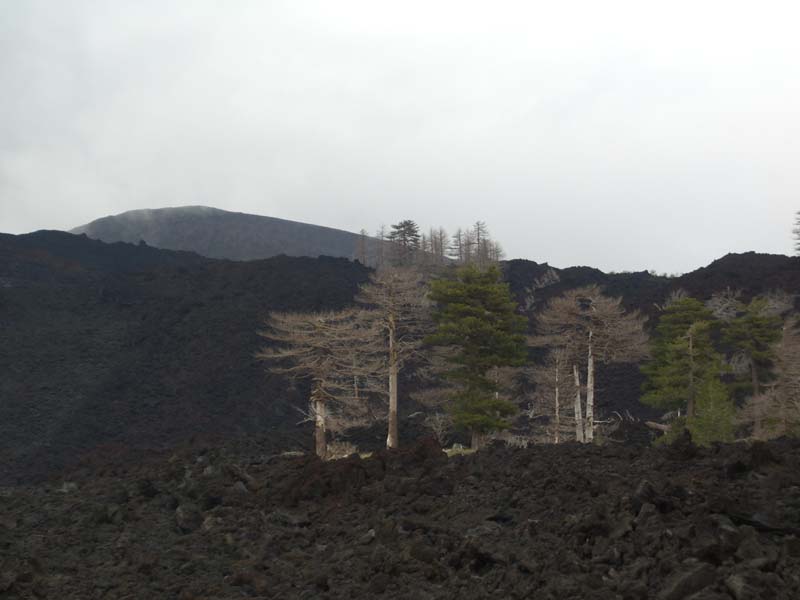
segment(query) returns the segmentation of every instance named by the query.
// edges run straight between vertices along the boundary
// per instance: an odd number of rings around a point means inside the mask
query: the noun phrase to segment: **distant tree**
[[[424,266],[426,266],[432,263],[432,241],[428,234],[422,233],[420,238],[419,251],[417,254],[417,264]]]
[[[503,283],[499,269],[491,267],[484,271],[472,266],[459,268],[453,279],[434,280],[431,285],[431,299],[437,305],[433,315],[438,330],[426,340],[431,344],[451,347],[455,350],[447,358],[451,368],[445,376],[458,387],[452,395],[453,401],[451,411],[456,425],[464,427],[472,433],[472,445],[477,448],[483,436],[488,432],[508,427],[507,417],[516,411],[515,405],[499,396],[499,368],[505,366],[521,366],[526,359],[525,336],[526,320],[518,315],[507,284]]]
[[[377,231],[375,237],[374,266],[380,269],[384,265],[385,259],[385,248],[387,241],[386,225],[381,225]]]
[[[411,264],[416,253],[420,248],[421,237],[418,225],[412,220],[407,219],[391,226],[391,231],[388,238],[394,245],[396,253],[396,264],[407,266]]]
[[[467,253],[467,243],[465,234],[460,227],[452,236],[452,242],[450,248],[450,257],[460,264],[465,264],[468,262]]]
[[[681,288],[673,289],[662,304],[655,303],[655,307],[660,311],[665,311],[671,306],[675,303],[689,297],[689,295],[687,291]]]
[[[367,231],[362,228],[359,233],[356,246],[356,259],[364,265],[368,264],[369,255],[368,248],[368,244],[369,240]]]
[[[341,427],[349,423],[354,424],[366,416],[366,406],[359,396],[358,385],[359,376],[365,376],[372,371],[372,367],[361,366],[361,358],[357,354],[359,348],[353,341],[359,337],[353,334],[360,327],[368,327],[361,320],[360,311],[350,309],[336,312],[318,313],[272,313],[267,322],[267,327],[258,334],[272,342],[257,354],[258,358],[267,361],[269,371],[309,381],[311,386],[308,416],[315,423],[315,452],[321,458],[327,458],[327,432],[333,416]]]
[[[445,264],[448,251],[449,238],[445,229],[441,227],[435,229],[431,229],[430,236],[432,247],[432,253],[435,259],[435,264],[440,265]]]
[[[417,355],[423,338],[431,329],[430,315],[425,283],[421,274],[413,268],[387,267],[375,272],[366,285],[362,286],[357,301],[368,308],[362,318],[371,322],[374,326],[368,329],[360,329],[365,334],[358,342],[361,351],[381,358],[388,385],[389,402],[387,448],[397,448],[399,444],[398,429],[398,383],[400,370],[408,360]]]
[[[796,255],[800,255],[800,211],[795,212],[795,225],[793,229],[794,249]]]
[[[489,263],[496,263],[500,261],[504,258],[505,254],[503,249],[500,243],[494,240],[489,240],[487,243],[487,257]]]
[[[651,345],[652,359],[641,368],[646,377],[642,402],[648,405],[669,410],[685,410],[688,417],[693,417],[700,382],[714,374],[718,376],[722,369],[722,357],[713,347],[711,335],[713,315],[702,303],[693,298],[684,298],[669,305],[661,316]]]
[[[475,264],[481,269],[485,268],[502,260],[504,254],[501,245],[490,237],[488,227],[484,221],[476,221],[471,228],[464,229],[459,228],[452,237],[449,249],[449,257],[460,264]]]
[[[485,222],[481,221],[476,221],[472,228],[473,260],[480,268],[485,268],[489,263],[489,247],[491,243],[489,236],[488,228]]]

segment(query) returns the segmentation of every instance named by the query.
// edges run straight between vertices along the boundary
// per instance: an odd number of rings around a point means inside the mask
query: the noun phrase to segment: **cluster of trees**
[[[677,417],[670,428],[672,434],[686,427],[700,443],[733,440],[736,426],[742,425],[757,439],[797,432],[800,422],[795,382],[800,361],[797,327],[794,317],[785,317],[793,309],[793,299],[784,293],[777,292],[754,298],[749,303],[741,302],[739,292],[727,290],[714,295],[706,304],[679,292],[664,305],[652,344],[653,359],[641,368],[647,376],[642,403],[674,412]]]
[[[416,267],[397,266],[378,268],[356,298],[358,306],[339,311],[320,313],[273,313],[261,335],[271,342],[257,356],[269,362],[269,371],[307,381],[310,387],[309,408],[304,417],[315,422],[316,454],[326,457],[328,432],[341,433],[346,429],[378,418],[377,411],[386,412],[388,448],[398,448],[398,390],[402,370],[411,367],[437,390],[435,408],[446,405],[449,410],[432,415],[443,431],[451,423],[471,431],[476,446],[487,432],[508,427],[507,417],[517,411],[515,405],[500,395],[499,371],[502,367],[523,365],[526,356],[525,339],[526,320],[516,313],[516,306],[498,268],[492,265],[480,270],[476,265],[449,266],[433,280]]]
[[[258,333],[272,342],[256,356],[270,363],[269,371],[310,382],[310,400],[307,418],[315,423],[316,453],[323,458],[327,455],[327,431],[340,432],[375,417],[375,405],[389,398],[387,447],[393,448],[398,446],[398,384],[400,372],[406,362],[414,358],[422,342],[429,320],[427,299],[421,274],[417,270],[406,268],[391,268],[377,271],[363,288],[357,299],[359,306],[338,311],[321,313],[271,313],[266,329]]]
[[[664,410],[670,418],[648,424],[672,436],[686,428],[700,444],[734,439],[735,432],[759,438],[800,433],[800,329],[793,316],[794,299],[783,293],[772,293],[743,302],[739,293],[725,289],[705,303],[676,291],[659,308],[658,324],[649,336],[646,317],[595,285],[569,290],[537,311],[532,321],[521,315],[498,266],[499,246],[491,241],[483,222],[450,238],[442,228],[423,236],[414,222],[407,219],[392,226],[381,262],[356,298],[356,306],[328,313],[273,313],[261,334],[271,342],[258,356],[268,362],[271,371],[308,382],[309,407],[304,416],[315,423],[316,453],[326,457],[329,433],[340,434],[351,427],[387,420],[387,448],[398,448],[399,387],[403,373],[415,375],[415,399],[429,408],[428,424],[442,443],[453,425],[471,432],[473,446],[478,448],[487,434],[508,428],[522,401],[529,401],[528,414],[540,440],[556,443],[567,441],[593,442],[602,419],[597,410],[602,390],[597,387],[598,370],[615,363],[639,363],[646,378],[641,402]],[[532,289],[544,287],[547,282],[533,282]]]
[[[404,220],[387,228],[382,225],[373,237],[369,237],[368,231],[361,229],[354,257],[364,264],[378,268],[386,266],[440,266],[452,263],[463,265],[474,264],[482,269],[503,259],[503,250],[498,241],[492,239],[485,222],[478,221],[470,227],[463,229],[459,227],[451,237],[443,227],[430,228],[427,232],[422,231],[414,220]]]
[[[637,362],[648,355],[645,319],[638,311],[625,311],[621,298],[610,298],[597,285],[571,290],[550,302],[536,317],[536,335],[530,338],[530,345],[547,351],[545,359],[531,368],[536,387],[535,401],[539,416],[547,416],[550,424],[550,436],[555,444],[570,436],[570,430],[574,432],[574,439],[583,443],[593,441],[596,428],[595,409],[597,401],[596,374],[599,365],[618,362]]]
[[[741,293],[728,289],[715,294],[704,303],[678,290],[659,307],[660,313],[652,338],[646,333],[645,320],[638,311],[624,311],[620,299],[607,298],[596,285],[570,291],[552,301],[537,315],[531,345],[546,353],[531,369],[536,386],[530,414],[534,418],[546,417],[548,439],[556,443],[567,438],[589,443],[594,435],[597,392],[595,384],[597,366],[616,362],[633,363],[644,361],[641,370],[646,377],[641,402],[665,410],[665,422],[647,424],[668,434],[662,439],[669,440],[687,428],[699,444],[733,440],[736,434],[762,439],[784,435],[800,435],[800,327],[792,312],[795,299],[782,292],[774,292],[742,302]]]

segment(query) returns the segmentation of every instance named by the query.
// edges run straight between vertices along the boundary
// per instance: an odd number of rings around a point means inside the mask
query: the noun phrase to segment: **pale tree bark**
[[[399,444],[398,425],[398,386],[399,364],[396,339],[397,333],[396,320],[391,315],[388,322],[389,358],[389,404],[388,423],[387,448],[397,448]]]
[[[573,369],[575,389],[574,414],[575,419],[576,439],[579,443],[585,443],[584,430],[584,425],[582,413],[581,383],[579,370],[577,365],[573,365]]]
[[[315,445],[316,455],[323,460],[327,458],[327,416],[325,403],[323,399],[317,399],[313,401],[314,406],[313,408],[315,423]]]
[[[594,402],[595,384],[594,379],[595,373],[592,337],[594,335],[590,329],[588,337],[587,377],[586,409],[585,426],[585,442],[592,442],[594,437]]]
[[[561,426],[560,415],[560,357],[556,357],[554,396],[554,420],[555,424],[554,437],[554,443],[557,444],[560,442],[560,430]]]
[[[571,417],[574,413],[570,402],[563,402],[568,395],[562,392],[568,389],[573,375],[570,361],[576,356],[571,348],[558,345],[565,339],[558,337],[534,336],[528,338],[528,344],[533,347],[549,349],[542,364],[532,364],[524,369],[531,391],[527,397],[531,400],[527,412],[533,427],[542,420],[547,423],[548,430],[542,441],[558,443],[572,438],[575,430],[571,424]],[[570,418],[565,419],[565,411],[569,412]]]

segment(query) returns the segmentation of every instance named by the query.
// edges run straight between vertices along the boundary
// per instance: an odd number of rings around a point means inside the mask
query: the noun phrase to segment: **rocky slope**
[[[234,436],[269,431],[276,448],[303,449],[312,440],[307,424],[300,425],[296,408],[304,404],[305,389],[279,377],[267,376],[253,356],[263,342],[255,333],[269,310],[313,310],[338,308],[350,304],[359,284],[367,279],[368,269],[343,259],[277,257],[261,261],[239,262],[208,259],[193,253],[161,250],[144,245],[110,244],[60,232],[41,232],[22,236],[0,235],[0,363],[0,482],[28,481],[51,473],[100,448],[123,459],[129,449],[161,449],[192,437]],[[586,267],[558,270],[525,260],[505,263],[506,275],[523,308],[531,312],[568,287],[593,283],[605,284],[611,293],[622,294],[627,304],[648,311],[673,288],[683,287],[702,298],[725,286],[742,287],[750,294],[778,287],[800,293],[800,259],[777,256],[749,254],[728,256],[701,270],[672,280],[643,273],[609,275]],[[600,368],[598,375],[599,412],[628,411],[640,416],[650,416],[637,401],[642,380],[636,364]],[[419,422],[404,418],[415,409],[406,397],[414,382],[402,382],[404,439],[420,431]],[[358,440],[367,448],[380,446],[384,433],[379,426]]]
[[[323,463],[310,456],[286,457],[254,440],[245,445],[188,448],[121,467],[95,461],[54,484],[0,489],[0,595],[5,598],[174,598],[184,600],[231,598],[349,598],[476,599],[489,598],[715,600],[796,599],[800,592],[800,443],[786,440],[751,446],[735,445],[698,449],[685,438],[672,447],[550,445],[518,451],[499,447],[449,459],[429,440],[400,451]]]
[[[75,234],[85,234],[91,238],[108,242],[122,242],[137,243],[142,240],[149,245],[164,249],[192,251],[206,257],[239,260],[263,259],[279,255],[316,257],[320,255],[351,258],[357,255],[359,235],[342,230],[270,217],[233,212],[203,206],[188,206],[171,208],[136,210],[101,218],[71,230]]]
[[[278,257],[261,261],[237,262],[209,260],[190,253],[178,253],[127,244],[108,244],[60,232],[42,232],[23,236],[0,236],[0,359],[0,481],[36,475],[61,466],[99,445],[161,447],[193,435],[231,434],[278,429],[295,432],[297,394],[283,378],[269,378],[253,355],[262,345],[256,331],[270,310],[316,310],[337,308],[351,302],[359,284],[366,280],[367,269],[344,259]]]

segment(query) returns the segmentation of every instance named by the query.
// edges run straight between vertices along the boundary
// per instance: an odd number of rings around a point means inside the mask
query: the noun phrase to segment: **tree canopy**
[[[466,266],[457,270],[454,278],[436,280],[431,283],[431,299],[436,305],[434,320],[437,326],[437,331],[426,339],[430,345],[451,346],[456,350],[447,357],[451,367],[446,376],[460,387],[453,395],[454,404],[452,410],[455,423],[475,433],[481,434],[509,426],[506,418],[516,410],[512,403],[499,397],[497,377],[489,372],[504,366],[518,366],[523,364],[527,356],[525,340],[526,319],[516,313],[516,306],[498,268],[493,266],[483,271],[474,266]]]

